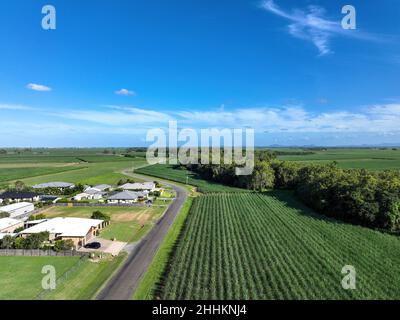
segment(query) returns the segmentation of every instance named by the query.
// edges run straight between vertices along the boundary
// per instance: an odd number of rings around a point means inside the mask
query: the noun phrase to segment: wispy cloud
[[[319,113],[307,111],[303,106],[294,106],[278,108],[274,107],[256,108],[246,108],[229,111],[210,111],[204,112],[198,111],[178,113],[185,125],[202,126],[230,127],[235,128],[252,127],[258,132],[278,133],[281,132],[302,133],[335,132],[339,133],[354,132],[395,132],[400,133],[400,129],[398,125],[400,122],[400,104],[387,104],[383,105],[376,105],[365,107],[360,112],[336,111]]]
[[[49,87],[44,85],[32,83],[29,83],[26,87],[31,90],[42,92],[47,92],[53,90]]]
[[[28,106],[15,104],[1,104],[0,102],[0,110],[36,110],[33,108]]]
[[[136,92],[134,92],[134,91],[122,88],[122,89],[115,91],[115,94],[123,96],[136,96]]]
[[[261,7],[265,10],[290,21],[288,28],[288,32],[294,37],[311,42],[317,47],[321,56],[333,53],[330,43],[332,38],[335,36],[342,36],[373,41],[383,41],[382,37],[377,37],[371,34],[363,32],[359,30],[344,30],[341,26],[341,22],[339,21],[331,20],[326,17],[326,10],[322,7],[315,5],[311,5],[306,8],[306,10],[299,9],[295,9],[289,12],[282,9],[272,0],[266,0],[261,3]]]
[[[254,128],[256,133],[261,134],[266,133],[278,135],[283,134],[291,134],[295,137],[299,138],[308,134],[353,134],[372,133],[400,136],[400,102],[391,102],[361,107],[356,111],[348,111],[336,110],[320,112],[312,111],[300,104],[296,105],[239,108],[235,109],[220,108],[205,111],[199,110],[184,110],[180,112],[164,111],[125,106],[104,106],[100,108],[91,110],[72,109],[68,110],[55,108],[49,109],[37,109],[22,105],[0,104],[0,110],[33,110],[39,115],[32,120],[28,117],[23,119],[12,126],[8,122],[16,121],[14,116],[5,115],[2,121],[2,133],[10,129],[8,135],[19,134],[26,134],[28,129],[33,132],[47,134],[64,126],[63,130],[85,135],[105,134],[132,135],[144,135],[147,129],[158,127],[165,128],[170,120],[177,120],[180,128],[192,128],[197,130],[203,128]]]
[[[166,123],[173,118],[166,113],[144,109],[129,107],[110,106],[105,110],[76,110],[64,111],[56,113],[53,113],[53,115],[71,119],[97,123],[114,126],[123,125],[130,125],[133,127],[148,124]]]

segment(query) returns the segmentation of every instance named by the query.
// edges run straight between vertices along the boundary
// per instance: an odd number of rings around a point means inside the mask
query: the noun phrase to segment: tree
[[[25,249],[39,249],[42,245],[44,241],[48,240],[49,236],[49,232],[40,232],[42,233],[32,234],[30,235],[25,239],[24,246]]]
[[[17,249],[24,249],[25,247],[25,239],[21,237],[19,237],[15,239],[14,248]]]
[[[38,220],[46,219],[46,215],[42,213],[41,214],[31,215],[28,219],[29,221],[33,221]]]
[[[104,220],[104,221],[109,222],[111,218],[110,217],[110,216],[97,210],[92,213],[91,219],[95,219]]]
[[[53,249],[57,252],[63,251],[70,250],[73,248],[74,248],[74,244],[72,240],[68,239],[69,240],[59,240],[55,241]]]
[[[9,235],[5,235],[0,241],[0,248],[3,249],[9,249],[13,248],[15,240],[15,238]]]
[[[251,176],[251,179],[248,187],[251,189],[261,191],[265,189],[270,189],[274,187],[275,174],[270,164],[270,162],[266,161],[261,161],[256,163],[253,172]]]
[[[15,184],[15,188],[17,191],[21,191],[25,189],[26,187],[24,183],[25,182],[20,181],[16,181]]]

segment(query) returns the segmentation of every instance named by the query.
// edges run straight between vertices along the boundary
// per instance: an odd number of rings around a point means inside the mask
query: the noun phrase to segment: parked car
[[[97,249],[101,248],[101,244],[98,242],[91,242],[93,243],[86,244],[84,247],[88,249]]]

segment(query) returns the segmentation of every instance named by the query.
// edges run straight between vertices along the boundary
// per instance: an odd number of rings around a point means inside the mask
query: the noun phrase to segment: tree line
[[[248,176],[235,176],[235,165],[207,165],[199,164],[186,166],[187,169],[196,173],[202,178],[231,186],[260,191],[275,189],[282,189],[293,190],[296,196],[305,204],[319,213],[355,224],[392,231],[400,231],[400,171],[390,171],[374,172],[363,169],[340,169],[335,162],[328,165],[314,164],[301,164],[293,162],[277,160],[273,157],[257,157],[253,173]]]

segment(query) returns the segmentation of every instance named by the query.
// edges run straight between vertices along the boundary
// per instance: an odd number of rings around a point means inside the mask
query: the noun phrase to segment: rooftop
[[[126,190],[125,191],[119,192],[115,194],[108,197],[108,200],[136,200],[140,197],[142,197],[145,195],[139,192],[135,192]]]
[[[96,227],[103,222],[103,220],[89,219],[80,218],[64,217],[57,217],[38,224],[22,231],[21,234],[28,234],[44,232],[48,231],[49,233],[54,234],[65,237],[85,237],[92,227]]]
[[[38,194],[33,192],[23,191],[6,191],[0,195],[0,199],[27,199],[36,197]]]
[[[12,226],[17,225],[23,222],[20,220],[9,218],[3,218],[1,219],[0,220],[0,230],[5,229]]]
[[[155,188],[155,183],[153,182],[146,182],[142,183],[127,183],[121,186],[120,187],[120,188],[128,190],[150,190]]]
[[[43,183],[32,186],[32,188],[36,189],[53,188],[67,188],[74,187],[74,184],[66,182],[46,182],[48,183]]]

